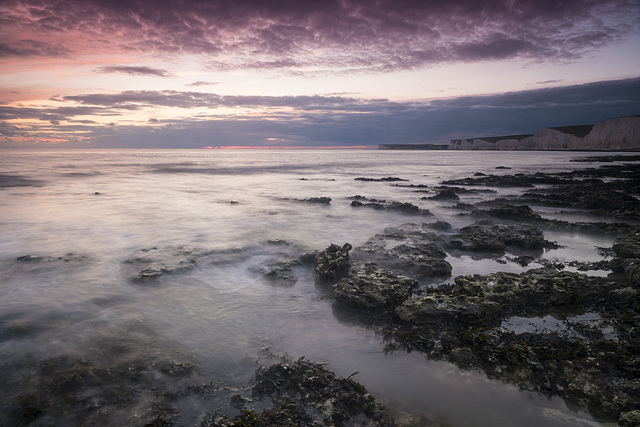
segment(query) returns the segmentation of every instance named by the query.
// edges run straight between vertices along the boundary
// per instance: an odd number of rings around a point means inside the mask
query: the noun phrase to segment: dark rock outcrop
[[[556,245],[544,239],[544,235],[540,230],[533,226],[525,224],[499,224],[489,220],[482,220],[459,230],[456,234],[445,239],[447,248],[469,251],[482,251],[502,253],[508,247],[513,247],[523,249],[534,249],[539,250],[552,247]]]
[[[350,272],[348,277],[344,278],[333,287],[332,293],[337,303],[341,306],[364,309],[377,309],[395,307],[411,296],[412,290],[418,286],[417,281],[391,270],[380,268],[376,264],[368,263],[367,264],[353,267]]]
[[[353,248],[349,243],[345,243],[342,247],[331,243],[329,247],[319,254],[316,258],[315,273],[315,277],[317,281],[327,283],[334,283],[348,273],[350,265],[350,260],[349,251]]]

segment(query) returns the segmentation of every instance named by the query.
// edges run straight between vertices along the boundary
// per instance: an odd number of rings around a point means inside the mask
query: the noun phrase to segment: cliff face
[[[477,150],[589,150],[618,151],[623,150],[640,151],[640,116],[633,116],[610,119],[591,126],[581,126],[557,128],[543,128],[532,136],[509,137],[477,138],[451,141],[448,149]]]

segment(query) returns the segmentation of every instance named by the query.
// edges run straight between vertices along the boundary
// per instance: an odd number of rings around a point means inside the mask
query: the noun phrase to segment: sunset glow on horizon
[[[349,0],[340,2],[139,0],[127,2],[64,0],[8,0],[0,3],[0,115],[0,147],[199,148],[205,147],[360,148],[392,143],[446,143],[450,140],[477,136],[532,133],[542,127],[587,124],[619,116],[640,114],[640,2],[636,0],[573,0],[558,2],[516,0],[380,1]]]

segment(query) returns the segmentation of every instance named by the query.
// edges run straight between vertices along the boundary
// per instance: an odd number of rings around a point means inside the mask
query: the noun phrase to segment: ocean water
[[[580,408],[570,408],[560,398],[549,398],[489,379],[480,372],[463,371],[446,362],[427,361],[420,353],[383,353],[384,341],[364,325],[355,324],[336,314],[323,288],[315,286],[310,267],[296,267],[297,281],[293,285],[272,282],[262,274],[270,263],[295,259],[302,253],[348,242],[356,248],[387,227],[410,222],[448,221],[455,229],[474,222],[444,201],[422,200],[425,194],[392,182],[362,182],[355,177],[399,177],[411,184],[437,185],[443,180],[471,176],[475,173],[504,174],[564,171],[588,166],[569,160],[594,153],[532,152],[261,150],[63,150],[59,151],[4,151],[0,153],[0,360],[5,367],[25,357],[35,361],[66,355],[99,363],[131,356],[105,350],[104,343],[135,342],[141,349],[188,359],[197,365],[194,382],[219,382],[240,388],[249,382],[258,366],[275,362],[273,355],[327,362],[327,368],[345,377],[357,371],[357,379],[400,420],[425,414],[451,426],[561,426],[569,420],[580,425],[600,425]],[[564,246],[544,253],[545,258],[562,261],[595,261],[601,259],[595,248],[610,246],[614,237],[555,232],[544,236]],[[524,271],[518,264],[465,256],[448,256],[454,275],[500,271]],[[349,206],[354,195],[412,203],[433,212],[433,218]],[[181,408],[180,425],[193,425],[225,402],[188,401]],[[135,282],[133,278],[148,262],[176,267],[175,274],[164,274],[155,281]],[[498,188],[498,192],[461,195],[461,202],[473,203],[523,191],[516,188]],[[0,401],[22,392],[19,380],[0,390]],[[301,201],[313,197],[331,197],[329,206]],[[571,214],[541,210],[542,215],[572,220]],[[130,414],[121,418],[133,425]]]

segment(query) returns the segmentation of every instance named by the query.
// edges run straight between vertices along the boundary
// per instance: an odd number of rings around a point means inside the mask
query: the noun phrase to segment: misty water
[[[569,160],[594,153],[301,150],[87,150],[83,151],[4,151],[0,157],[0,358],[5,368],[24,358],[36,362],[63,355],[101,363],[113,363],[132,354],[116,352],[118,340],[145,350],[197,364],[192,381],[215,382],[241,388],[250,382],[256,368],[276,362],[278,357],[305,358],[322,363],[341,377],[353,374],[399,421],[424,414],[452,426],[560,426],[571,420],[579,425],[600,425],[581,408],[568,407],[561,398],[550,398],[489,379],[480,372],[462,370],[447,362],[429,361],[420,353],[384,352],[384,341],[371,330],[337,313],[324,287],[314,284],[312,267],[297,266],[295,285],[275,283],[263,274],[270,263],[295,259],[304,253],[347,242],[357,247],[388,227],[410,222],[447,221],[456,229],[474,222],[450,206],[455,202],[420,199],[426,195],[392,182],[357,182],[357,177],[399,177],[411,184],[438,185],[442,180],[468,177],[476,173],[505,174],[566,171],[582,166]],[[544,258],[561,261],[596,261],[602,259],[595,248],[610,246],[614,237],[560,231],[544,235],[562,247],[545,252]],[[449,255],[454,275],[527,270],[514,262]],[[349,206],[353,195],[412,203],[435,214],[430,218]],[[222,406],[233,413],[226,400],[185,400],[181,403],[179,425],[192,425]],[[177,266],[175,274],[164,274],[154,281],[134,282],[140,258]],[[461,195],[461,202],[474,203],[523,190],[498,187],[497,192]],[[0,391],[3,401],[22,391],[17,378]],[[135,419],[135,408],[128,414],[114,414],[114,425]],[[545,209],[541,215],[572,220],[571,214]],[[329,206],[301,201],[313,197],[331,197]],[[196,267],[180,269],[186,259],[194,259]]]

